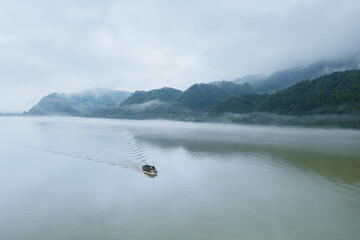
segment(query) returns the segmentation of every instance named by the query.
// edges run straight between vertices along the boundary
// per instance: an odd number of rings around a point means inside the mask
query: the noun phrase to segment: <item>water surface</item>
[[[337,239],[360,239],[360,132],[355,130],[294,128],[192,123],[161,121],[134,121],[74,118],[37,118],[3,117],[0,121],[0,239],[196,239]],[[150,178],[140,170],[144,162],[155,164],[159,171],[158,177]]]

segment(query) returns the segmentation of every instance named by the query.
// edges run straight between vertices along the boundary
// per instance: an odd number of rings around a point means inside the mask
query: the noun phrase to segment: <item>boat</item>
[[[156,170],[155,166],[153,166],[146,164],[147,165],[143,165],[142,168],[144,172],[144,173],[153,174],[157,174],[157,168]]]

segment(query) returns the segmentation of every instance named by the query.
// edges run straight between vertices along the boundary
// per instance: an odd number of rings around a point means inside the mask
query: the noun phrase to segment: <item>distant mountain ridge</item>
[[[89,114],[107,105],[111,105],[118,104],[130,96],[131,92],[113,90],[101,89],[95,89],[82,92],[68,94],[62,93],[53,93],[48,95],[44,97],[34,106],[25,114],[32,115],[58,115],[77,116],[81,116]]]
[[[313,114],[329,114],[360,113],[360,70],[348,70],[350,71],[337,72],[317,78],[311,81],[307,80],[302,81],[288,88],[269,95],[265,94],[260,94],[246,95],[239,97],[232,97],[216,105],[212,110],[213,113],[222,114],[226,112],[231,113],[269,112],[270,113],[294,115]]]
[[[171,88],[164,88],[147,91],[137,91],[118,106],[112,106],[104,107],[93,113],[93,115],[97,117],[110,117],[134,119],[156,119],[160,118],[171,119],[177,119],[182,120],[200,116],[212,108],[216,104],[221,101],[226,99],[231,96],[240,96],[244,94],[249,94],[253,92],[252,87],[248,84],[236,84],[232,82],[222,81],[206,84],[195,84],[183,92],[179,90]]]
[[[248,83],[239,84],[229,81],[195,84],[184,91],[166,87],[147,91],[136,91],[132,93],[120,91],[89,91],[71,94],[52,93],[42,98],[39,103],[30,109],[26,114],[31,115],[60,115],[90,117],[131,119],[162,119],[208,121],[220,121],[244,123],[296,125],[296,124],[311,125],[316,124],[321,126],[330,125],[360,128],[360,70],[347,70],[326,75],[310,80],[303,80],[287,88],[271,93],[260,93]],[[279,75],[286,76],[284,72]]]
[[[293,85],[301,81],[306,79],[311,80],[321,76],[333,73],[338,71],[353,70],[360,69],[360,57],[353,57],[348,59],[335,61],[322,61],[314,63],[306,67],[298,67],[281,71],[277,71],[269,76],[255,75],[251,75],[240,78],[233,80],[233,82],[238,83],[249,82],[254,88],[257,93],[272,93],[284,89]]]

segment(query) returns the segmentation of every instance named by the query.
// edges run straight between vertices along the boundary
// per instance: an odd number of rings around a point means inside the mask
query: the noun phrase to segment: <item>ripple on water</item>
[[[36,142],[25,142],[21,143],[17,142],[10,142],[13,144],[39,151],[42,151],[54,154],[62,155],[74,158],[109,164],[138,171],[142,171],[141,168],[142,164],[147,161],[146,154],[146,148],[141,140],[137,139],[133,134],[126,130],[122,130],[120,131],[110,132],[106,135],[106,139],[96,138],[97,137],[87,138],[85,143],[79,144],[74,144],[74,136],[70,134],[61,136],[56,142],[52,141],[47,141],[46,137],[41,139]]]

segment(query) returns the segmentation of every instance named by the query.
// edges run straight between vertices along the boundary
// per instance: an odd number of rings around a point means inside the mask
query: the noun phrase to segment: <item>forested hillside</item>
[[[334,61],[324,61],[316,62],[308,66],[302,67],[298,67],[281,71],[278,71],[268,76],[256,75],[252,75],[240,78],[233,81],[237,83],[249,82],[254,88],[257,93],[273,93],[280,90],[287,88],[297,83],[306,79],[312,80],[321,76],[333,73],[333,72],[349,70],[359,69],[360,65],[360,61],[356,56],[351,58]]]
[[[233,113],[245,113],[257,111],[262,112],[268,112],[280,114],[293,114],[297,115],[301,114],[320,113],[351,113],[356,111],[360,111],[360,70],[354,70],[350,71],[338,72],[323,76],[313,80],[305,80],[291,87],[270,95],[262,95],[256,94],[239,97],[234,97],[220,103],[213,108],[211,112],[218,113],[230,112]]]
[[[97,117],[109,117],[135,119],[175,119],[180,120],[197,118],[203,115],[211,109],[216,104],[232,96],[240,96],[244,94],[248,94],[253,92],[252,87],[248,84],[236,84],[232,82],[222,81],[208,84],[195,84],[183,92],[170,88],[165,88],[148,91],[137,91],[130,97],[118,106],[110,106],[104,107],[95,112],[93,115]]]
[[[236,116],[236,120],[231,118],[230,122],[262,123],[296,124],[300,122],[305,125],[313,124],[315,120],[317,125],[328,124],[357,127],[360,116],[360,70],[350,70],[342,72],[337,72],[311,80],[304,80],[286,89],[270,94],[256,94],[249,83],[237,84],[231,82],[223,81],[206,84],[195,84],[183,92],[172,88],[164,88],[147,91],[137,91],[131,94],[126,92],[108,92],[100,94],[89,93],[73,94],[63,94],[53,93],[45,97],[26,114],[36,115],[59,115],[116,118],[129,119],[163,119],[184,120],[217,121],[222,117],[231,114],[244,114]],[[300,116],[308,116],[305,121],[293,118]],[[330,119],[326,117],[319,118],[320,115],[332,115]],[[285,121],[283,116],[288,116]]]
[[[74,93],[70,94],[60,93],[53,93],[48,95],[44,97],[34,106],[25,114],[32,115],[54,115],[77,116],[83,116],[91,113],[97,110],[102,107],[109,105],[119,104],[129,96],[131,92],[113,90],[101,89],[95,89],[82,92]]]
[[[164,88],[152,90],[150,91],[136,91],[128,98],[124,101],[123,100],[122,105],[136,104],[140,104],[153,100],[158,100],[166,102],[171,102],[175,100],[182,92],[182,91],[172,88],[168,88],[164,87]]]
[[[196,84],[192,86],[182,93],[176,101],[178,103],[182,106],[195,110],[206,111],[210,110],[213,106],[221,101],[226,99],[232,96],[240,96],[245,94],[249,94],[254,92],[253,88],[247,83],[241,84],[237,84],[227,81],[222,81],[209,84]]]

